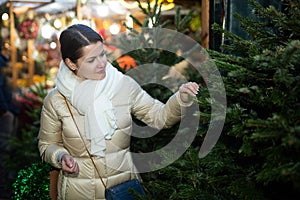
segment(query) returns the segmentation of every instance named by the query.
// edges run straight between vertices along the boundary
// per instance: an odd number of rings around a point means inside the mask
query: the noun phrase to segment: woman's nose
[[[104,67],[106,64],[106,59],[102,58],[103,57],[98,57],[97,60],[97,62],[100,67]]]

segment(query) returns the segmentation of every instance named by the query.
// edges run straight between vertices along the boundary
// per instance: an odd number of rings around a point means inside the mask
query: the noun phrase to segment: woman
[[[138,178],[138,174],[134,173],[134,169],[129,150],[132,121],[131,114],[151,126],[157,128],[170,127],[181,119],[181,106],[190,106],[189,95],[194,96],[198,93],[198,83],[187,83],[181,86],[178,92],[173,95],[165,105],[150,96],[131,78],[119,72],[108,62],[104,51],[102,37],[86,25],[77,24],[69,27],[61,33],[60,40],[62,60],[57,77],[56,88],[50,91],[45,99],[41,115],[41,126],[39,136],[39,151],[43,160],[60,169],[58,184],[58,199],[105,199],[104,195],[105,189],[131,179]]]

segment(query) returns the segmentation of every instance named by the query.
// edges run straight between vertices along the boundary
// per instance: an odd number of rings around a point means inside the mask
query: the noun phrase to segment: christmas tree
[[[296,0],[285,0],[281,2],[279,7],[261,5],[258,1],[250,0],[249,4],[253,10],[252,16],[244,17],[238,14],[234,14],[235,18],[239,20],[241,27],[247,35],[247,40],[224,29],[220,24],[213,24],[214,31],[224,35],[225,40],[219,51],[207,50],[220,71],[226,88],[227,102],[227,112],[225,125],[220,139],[217,144],[205,158],[198,158],[199,147],[209,124],[210,108],[209,96],[206,88],[202,87],[198,98],[201,110],[200,124],[197,137],[194,143],[182,157],[171,165],[155,172],[143,175],[148,192],[154,197],[158,196],[162,199],[294,199],[299,196],[300,186],[300,125],[299,89],[300,29],[299,12],[300,2]],[[189,79],[198,81],[202,79],[192,70],[187,72]],[[158,140],[152,142],[157,144]]]
[[[225,150],[218,153],[232,160],[231,167],[236,167],[220,177],[228,176],[229,180],[225,181],[226,185],[232,187],[232,196],[244,199],[254,197],[258,198],[256,195],[263,199],[291,199],[299,195],[300,187],[300,128],[299,124],[300,110],[300,104],[299,100],[300,92],[299,76],[300,68],[299,64],[300,54],[299,46],[300,42],[299,16],[300,2],[296,0],[282,1],[279,8],[271,6],[264,7],[256,1],[250,0],[249,4],[253,7],[253,16],[244,18],[237,14],[233,15],[240,21],[242,27],[251,39],[246,40],[223,29],[218,25],[214,24],[214,29],[224,34],[225,40],[220,52],[209,51],[222,72],[226,89],[228,105],[226,122],[220,146],[224,145]],[[246,190],[242,191],[244,185]]]

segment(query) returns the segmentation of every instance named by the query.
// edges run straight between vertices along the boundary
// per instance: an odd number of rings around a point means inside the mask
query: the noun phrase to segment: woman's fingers
[[[62,159],[62,168],[64,172],[71,173],[75,173],[75,174],[79,173],[79,166],[75,159],[72,156],[68,155],[64,155]]]
[[[199,86],[197,83],[193,82],[189,82],[184,84],[180,87],[180,91],[183,92],[187,93],[193,96],[194,96],[198,94]]]
[[[199,89],[199,85],[197,83],[193,82],[189,82],[187,83],[186,83],[180,86],[179,90],[181,99],[182,99],[182,101],[186,102],[190,101],[189,95],[192,96],[196,96],[198,93]]]

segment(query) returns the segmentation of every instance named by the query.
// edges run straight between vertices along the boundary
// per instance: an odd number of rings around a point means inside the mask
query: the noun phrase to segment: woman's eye
[[[92,60],[88,60],[88,63],[90,63],[94,62],[95,59],[90,59]]]
[[[105,55],[105,52],[102,52],[100,55],[101,57]]]

